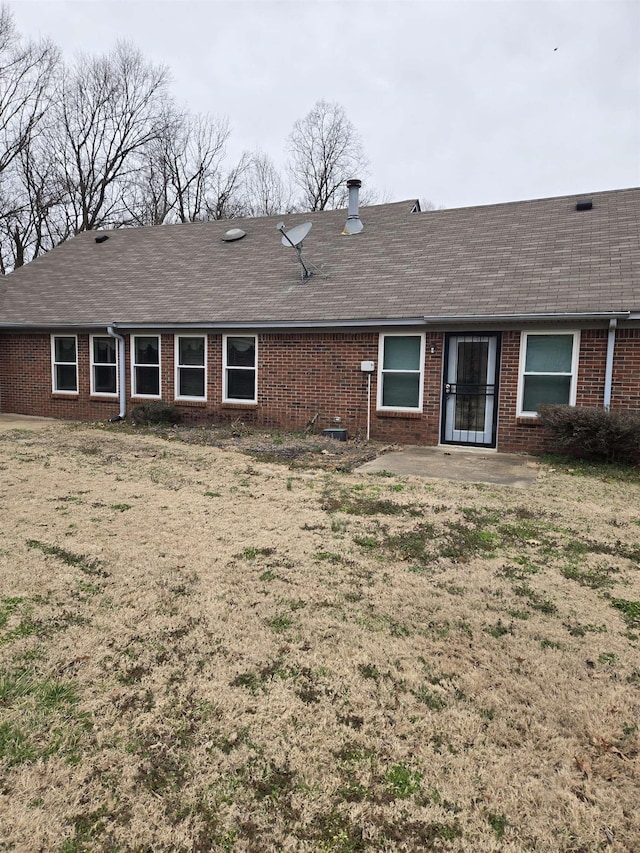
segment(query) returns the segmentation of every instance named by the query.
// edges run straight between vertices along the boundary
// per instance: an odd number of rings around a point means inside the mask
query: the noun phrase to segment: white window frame
[[[207,396],[208,340],[208,335],[193,333],[194,334],[174,335],[174,399],[179,400],[202,402],[207,402]],[[204,339],[204,352],[203,365],[181,365],[179,362],[179,354],[180,348],[179,343],[182,338],[200,338]],[[180,374],[179,371],[185,369],[193,369],[204,370],[204,396],[183,396],[179,395],[180,384],[179,379]]]
[[[73,334],[51,334],[51,365],[52,393],[54,394],[78,396],[79,392],[78,359],[78,336]],[[59,365],[69,365],[73,364],[75,368],[76,389],[75,391],[60,389],[56,388],[56,380],[57,372],[56,367]],[[73,338],[75,343],[75,362],[60,362],[56,361],[55,342],[59,338]]]
[[[521,331],[518,377],[517,412],[517,417],[538,418],[537,412],[523,410],[525,375],[537,376],[571,376],[568,405],[575,406],[577,391],[577,379],[580,345],[580,330],[563,330],[546,329],[542,330]],[[550,336],[561,335],[573,337],[572,352],[571,373],[528,372],[525,374],[525,368],[528,338],[541,335]]]
[[[93,334],[89,336],[90,374],[90,395],[94,397],[106,398],[110,399],[117,398],[119,394],[119,348],[117,339],[107,334]],[[99,392],[95,390],[94,373],[94,366],[102,367],[106,366],[114,368],[115,374],[115,392]],[[115,356],[115,364],[96,362],[94,360],[94,340],[97,338],[110,339],[114,342]]]
[[[131,349],[130,353],[131,369],[131,381],[132,397],[147,399],[161,399],[162,395],[162,351],[162,339],[161,335],[151,334],[143,335],[131,335]],[[158,371],[158,385],[159,393],[156,395],[139,393],[137,389],[136,378],[136,367],[157,367]],[[136,340],[139,338],[156,338],[158,342],[158,365],[139,364],[135,361],[136,355]]]
[[[258,383],[258,337],[256,334],[242,333],[234,333],[232,334],[223,334],[222,348],[223,362],[222,366],[223,372],[223,403],[230,403],[245,404],[249,405],[257,403]],[[227,362],[227,342],[228,338],[254,338],[254,346],[255,358],[253,367],[230,366]],[[230,397],[228,393],[228,370],[238,370],[253,371],[254,375],[254,397],[251,399]]]
[[[424,332],[403,331],[399,332],[380,333],[379,338],[377,384],[377,410],[382,411],[415,412],[423,412],[423,406],[425,355],[425,342],[426,336]],[[417,407],[384,406],[382,403],[383,399],[383,392],[384,374],[419,373],[419,395]],[[383,368],[385,339],[392,337],[420,337],[420,365],[419,370],[395,370]]]

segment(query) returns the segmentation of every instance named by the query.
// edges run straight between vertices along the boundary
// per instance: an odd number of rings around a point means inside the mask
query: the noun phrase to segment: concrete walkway
[[[19,414],[14,414],[0,413],[0,432],[17,429],[20,430],[39,430],[47,428],[56,422],[54,419],[41,417],[30,416]]]
[[[386,453],[364,464],[355,470],[360,473],[374,473],[384,471],[400,476],[407,475],[467,482],[490,484],[501,484],[519,488],[529,488],[536,480],[539,466],[533,457],[499,453],[493,451],[435,447],[407,446],[402,450]]]

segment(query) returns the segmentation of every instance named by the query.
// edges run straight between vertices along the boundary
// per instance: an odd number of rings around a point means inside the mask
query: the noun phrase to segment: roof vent
[[[95,237],[95,243],[99,244],[103,243],[109,239],[109,235],[102,235],[98,237]]]
[[[233,228],[226,231],[222,238],[223,241],[227,242],[231,242],[239,240],[246,236],[246,232],[240,228]]]
[[[361,181],[357,179],[351,179],[347,181],[347,187],[349,192],[348,209],[348,217],[342,235],[353,235],[361,232],[364,228],[363,224],[359,216],[359,192],[361,185]]]
[[[584,211],[591,210],[593,206],[592,199],[584,199],[576,202],[576,211]]]

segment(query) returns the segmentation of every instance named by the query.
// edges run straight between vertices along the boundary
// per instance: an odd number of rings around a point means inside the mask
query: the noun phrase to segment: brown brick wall
[[[500,406],[499,410],[498,449],[507,452],[541,452],[552,449],[552,444],[535,418],[517,418],[517,392],[520,340],[520,331],[503,332],[502,343]],[[589,329],[581,331],[576,397],[576,404],[580,406],[603,407],[604,398],[606,357],[608,329]],[[617,329],[616,334],[611,408],[623,408],[640,410],[640,329]]]
[[[258,405],[222,404],[222,334],[208,335],[207,402],[176,402],[187,421],[242,421],[268,427],[303,429],[317,414],[316,431],[335,425],[333,419],[338,416],[351,437],[366,435],[367,377],[359,371],[362,360],[378,361],[378,333],[358,331],[334,333],[275,333],[258,335]],[[0,411],[73,419],[106,419],[118,415],[118,399],[92,398],[89,393],[89,335],[78,335],[79,391],[77,395],[52,394],[50,340],[49,334],[18,335],[0,334]],[[426,333],[423,413],[417,414],[376,412],[377,370],[371,376],[371,437],[378,441],[434,445],[439,443],[441,379],[444,334],[439,332]],[[520,332],[509,331],[502,333],[498,430],[498,449],[507,452],[536,452],[549,448],[544,432],[534,419],[516,419]],[[640,329],[617,330],[612,407],[640,409]],[[578,405],[603,405],[607,329],[582,331],[577,396]],[[174,336],[161,335],[162,398],[174,402]],[[141,399],[131,399],[129,345],[127,338],[126,382],[128,410]]]
[[[78,335],[78,394],[52,394],[50,335],[39,334],[0,335],[0,411],[65,419],[107,419],[118,414],[118,399],[92,398],[90,394],[89,335]]]
[[[365,436],[367,424],[367,379],[360,369],[360,361],[367,360],[378,361],[378,333],[352,332],[260,334],[258,338],[258,404],[222,404],[222,334],[208,334],[207,379],[207,402],[175,401],[186,421],[231,421],[239,419],[251,424],[301,430],[316,416],[316,430],[334,426],[334,418],[338,417],[350,436]],[[118,399],[93,399],[90,394],[89,335],[78,335],[79,394],[75,395],[52,394],[50,335],[0,335],[0,411],[73,419],[106,419],[118,415]],[[438,440],[442,334],[427,334],[423,414],[405,415],[376,412],[377,372],[373,373],[371,383],[371,437],[380,441],[436,444]],[[161,338],[161,383],[163,399],[174,403],[174,336],[165,334]],[[145,398],[131,398],[130,347],[127,335],[126,376],[128,409]]]
[[[616,335],[616,344],[613,377],[611,408],[640,410],[640,329],[618,329]]]

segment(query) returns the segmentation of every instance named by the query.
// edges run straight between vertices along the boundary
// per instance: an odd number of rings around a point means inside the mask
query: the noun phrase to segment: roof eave
[[[201,330],[220,331],[230,329],[272,330],[277,329],[303,329],[354,328],[386,326],[421,326],[425,323],[421,316],[411,318],[378,318],[327,320],[257,322],[253,321],[227,321],[213,322],[209,321],[181,322],[148,322],[106,321],[102,323],[0,323],[0,330],[17,332],[40,330],[50,332],[62,330],[84,330],[105,329],[109,326],[125,331],[152,330],[160,331]]]
[[[640,321],[640,312],[622,311],[602,311],[598,312],[550,312],[434,315],[418,317],[396,318],[378,318],[263,322],[247,321],[220,321],[168,322],[106,321],[99,323],[12,323],[0,322],[0,330],[11,332],[41,331],[45,332],[106,330],[108,326],[131,332],[153,330],[160,332],[199,330],[222,331],[232,329],[270,330],[367,328],[384,327],[406,327],[446,325],[467,326],[474,325],[545,322],[595,322],[613,319]]]
[[[640,314],[634,316],[631,311],[605,311],[601,312],[547,312],[487,314],[483,315],[479,314],[436,315],[423,317],[423,322],[429,325],[455,323],[472,324],[529,322],[558,321],[602,321],[612,319],[633,319],[640,316]]]

